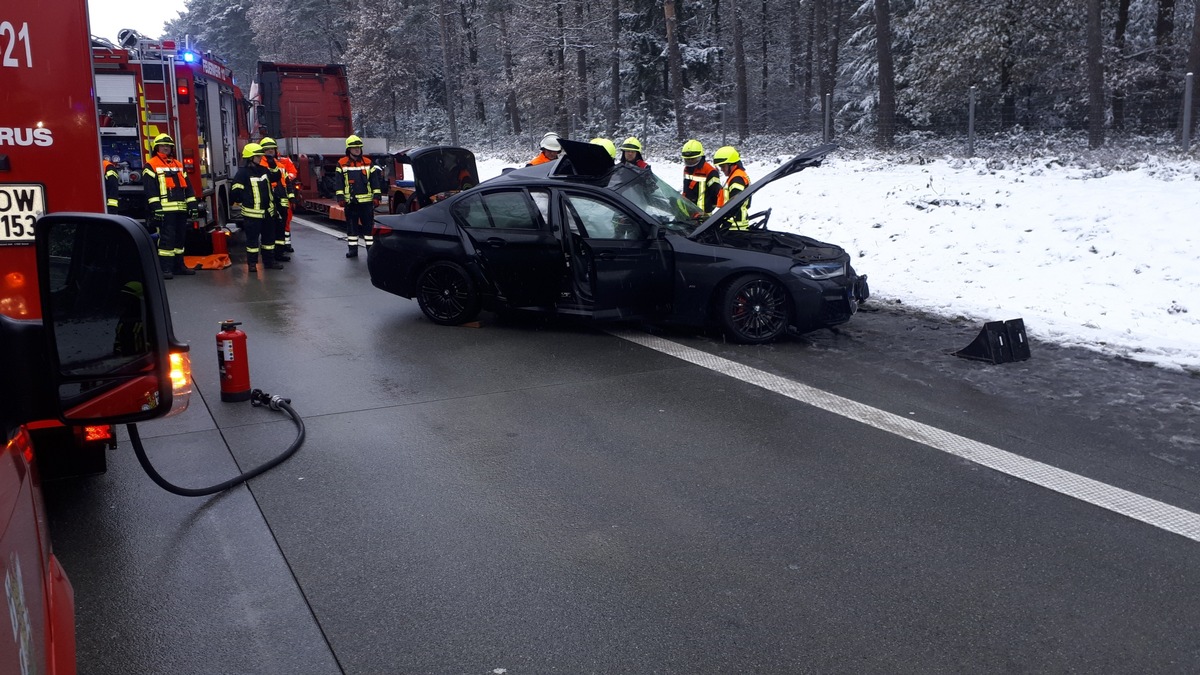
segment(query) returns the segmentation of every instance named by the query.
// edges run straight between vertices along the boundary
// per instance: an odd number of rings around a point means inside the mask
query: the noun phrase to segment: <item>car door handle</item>
[[[506,244],[506,240],[499,238],[493,237],[487,239],[486,242],[488,245],[494,248],[498,248],[503,246]]]
[[[604,252],[596,256],[598,259],[607,261],[612,260],[616,258],[615,254],[611,252]]]

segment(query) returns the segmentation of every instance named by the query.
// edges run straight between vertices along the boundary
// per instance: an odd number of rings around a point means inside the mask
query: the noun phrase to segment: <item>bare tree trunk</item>
[[[588,85],[588,73],[585,43],[590,42],[590,38],[581,34],[576,46],[576,66],[577,100],[576,110],[580,124],[587,124],[589,109],[588,97],[590,89]],[[581,31],[585,24],[585,13],[584,0],[576,0],[576,30]]]
[[[878,87],[879,91],[877,132],[881,147],[889,148],[894,144],[895,130],[896,104],[893,62],[891,50],[890,0],[875,0],[876,36],[878,67]]]
[[[766,94],[768,89],[769,71],[768,67],[769,59],[769,41],[768,37],[769,33],[770,22],[768,18],[768,0],[761,0],[761,76],[762,78],[760,90],[761,94],[760,99],[760,105],[765,106],[766,98]]]
[[[1088,26],[1087,30],[1088,52],[1089,124],[1089,147],[1093,149],[1101,147],[1104,143],[1104,117],[1105,109],[1103,93],[1104,79],[1102,51],[1101,16],[1101,0],[1088,0]]]
[[[733,2],[733,33],[734,45],[737,112],[737,119],[736,126],[739,143],[744,142],[748,135],[748,91],[746,64],[740,3]]]
[[[1195,2],[1195,12],[1187,65],[1187,72],[1192,73],[1195,78],[1200,70],[1200,2]],[[1191,118],[1194,125],[1197,119],[1197,113],[1200,113],[1200,103],[1197,103],[1197,97],[1193,94],[1193,106]]]
[[[486,124],[486,110],[479,81],[478,54],[478,32],[475,26],[474,20],[477,13],[477,0],[460,0],[459,7],[463,32],[466,38],[469,64],[468,77],[472,89],[476,118],[481,125]]]
[[[522,131],[514,81],[514,67],[513,58],[507,23],[505,16],[508,11],[502,11],[499,15],[499,28],[502,47],[502,56],[505,75],[506,91],[506,99],[505,108],[513,135],[519,135]]]
[[[1117,16],[1114,31],[1114,45],[1118,62],[1122,63],[1126,55],[1126,33],[1129,21],[1130,0],[1118,0]],[[1123,130],[1125,126],[1125,95],[1122,90],[1118,89],[1112,93],[1112,99],[1113,129]]]
[[[569,122],[567,118],[566,95],[567,82],[566,63],[567,38],[563,5],[565,0],[555,0],[554,6],[557,30],[557,45],[554,56],[555,61],[557,86],[555,105],[555,125],[558,132],[566,136]]]
[[[1171,79],[1170,75],[1169,48],[1173,40],[1175,0],[1158,0],[1157,14],[1154,33],[1156,52],[1155,60],[1159,70],[1159,74],[1155,88],[1157,92],[1158,108],[1162,111],[1161,115],[1169,128],[1176,128],[1175,119],[1167,111],[1173,108],[1169,95]]]
[[[447,0],[439,0],[438,6],[439,12],[439,22],[441,42],[443,57],[443,81],[445,92],[445,102],[449,125],[452,145],[458,145],[458,132],[455,105],[456,96],[454,90],[453,74],[449,28]]]
[[[618,128],[621,114],[620,40],[621,33],[620,16],[620,0],[611,0],[610,20],[611,34],[610,81],[611,104],[608,116],[608,134],[614,134]]]
[[[683,95],[682,72],[681,57],[676,35],[677,23],[675,0],[664,0],[664,10],[668,48],[668,58],[670,90],[675,110],[677,140],[685,140],[685,113]]]

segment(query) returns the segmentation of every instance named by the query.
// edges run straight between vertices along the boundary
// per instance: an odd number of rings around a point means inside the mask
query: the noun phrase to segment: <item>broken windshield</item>
[[[609,187],[613,189],[636,205],[664,228],[687,236],[703,222],[704,215],[699,207],[685,198],[668,184],[650,171],[618,170],[613,172]]]

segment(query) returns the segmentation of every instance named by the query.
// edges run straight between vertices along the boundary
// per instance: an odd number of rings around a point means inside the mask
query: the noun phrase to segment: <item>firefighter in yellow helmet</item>
[[[278,154],[278,144],[272,137],[263,137],[260,142],[264,155],[264,160],[269,164],[272,160],[276,164],[275,168],[282,189],[278,193],[278,217],[275,233],[276,261],[287,261],[291,258],[285,254],[293,252],[290,239],[292,212],[292,203],[297,199],[296,190],[298,171],[289,156]]]
[[[269,171],[272,200],[272,208],[268,216],[270,221],[269,230],[272,234],[270,239],[264,237],[262,241],[262,249],[264,253],[264,262],[269,251],[275,263],[290,261],[290,258],[282,249],[285,237],[284,232],[286,217],[286,212],[290,206],[287,175],[276,157],[277,145],[273,138],[265,137],[259,142],[261,152],[258,161]]]
[[[232,203],[241,205],[242,226],[246,236],[246,251],[248,272],[256,273],[260,250],[265,269],[283,269],[282,265],[274,260],[274,246],[268,249],[260,244],[266,241],[274,241],[273,221],[270,217],[276,204],[271,187],[271,173],[268,167],[261,162],[263,151],[261,145],[248,142],[242,151],[242,165],[233,180],[230,198]]]
[[[613,160],[617,160],[617,150],[615,144],[609,139],[601,137],[591,139],[590,143],[599,145],[605,149]]]
[[[633,165],[639,168],[648,168],[649,166],[644,160],[642,143],[635,137],[628,137],[619,147],[621,152],[620,163]]]
[[[718,207],[722,207],[750,185],[750,180],[741,162],[739,152],[731,146],[723,146],[714,153],[713,160],[725,175],[725,181],[718,202]],[[747,229],[749,224],[748,218],[750,199],[746,199],[741,205],[736,214],[731,217],[731,229]]]
[[[383,183],[383,171],[369,159],[363,155],[363,140],[354,134],[346,138],[346,155],[339,159],[336,170],[337,188],[335,194],[338,202],[344,209],[347,227],[348,258],[357,258],[360,235],[368,251],[373,243],[372,235],[374,207],[381,202]]]
[[[716,210],[721,190],[720,172],[705,159],[703,145],[697,140],[693,139],[686,142],[681,149],[681,155],[684,162],[682,195],[698,206],[704,214],[710,214]]]
[[[194,271],[187,268],[184,263],[184,240],[189,221],[198,215],[198,204],[194,190],[189,184],[184,167],[174,156],[175,143],[171,137],[164,133],[154,137],[151,147],[152,153],[143,170],[143,183],[150,216],[149,220],[159,224],[158,254],[164,279],[172,279],[175,274],[194,275]]]

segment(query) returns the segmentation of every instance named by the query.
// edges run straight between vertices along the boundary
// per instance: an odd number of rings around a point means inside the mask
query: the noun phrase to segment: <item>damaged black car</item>
[[[601,321],[640,321],[692,326],[716,326],[737,343],[765,343],[789,331],[804,332],[847,322],[870,295],[865,276],[856,274],[844,249],[805,236],[768,229],[769,209],[751,216],[749,229],[732,229],[732,216],[755,191],[777,179],[820,164],[836,145],[824,145],[795,156],[708,217],[650,170],[616,164],[601,146],[563,140],[564,155],[551,163],[511,171],[413,213],[377,217],[367,264],[374,287],[416,301],[426,316],[437,324],[454,325],[473,321],[481,311],[515,309],[585,317]]]

